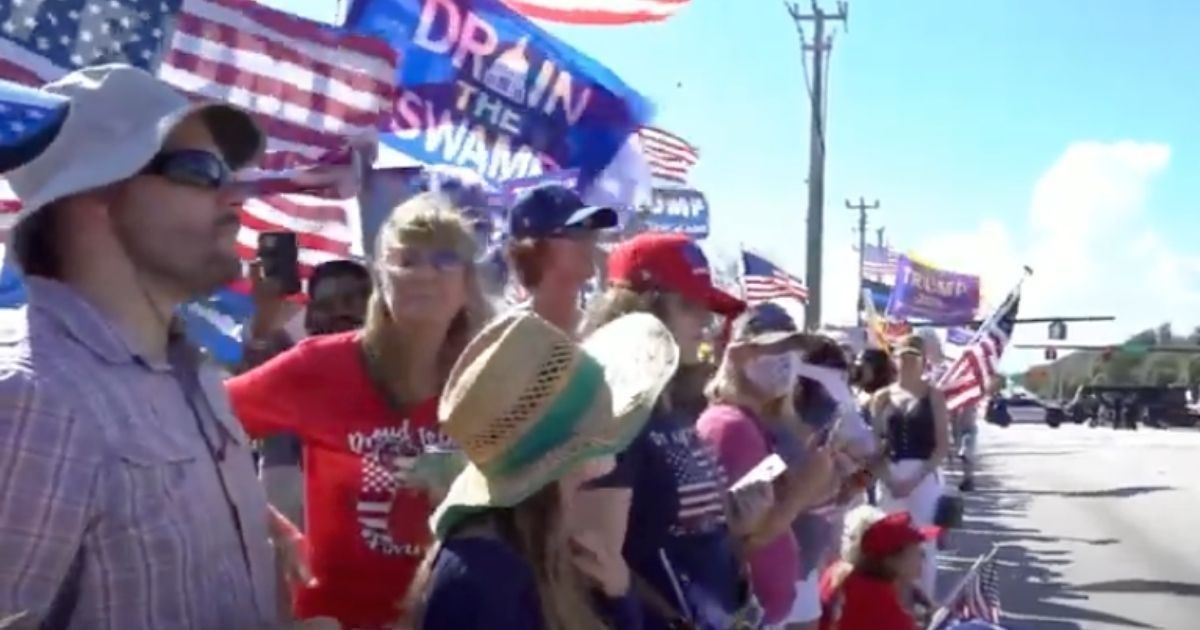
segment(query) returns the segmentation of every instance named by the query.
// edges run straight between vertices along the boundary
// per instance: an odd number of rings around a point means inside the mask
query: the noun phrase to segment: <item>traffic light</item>
[[[1048,337],[1050,340],[1061,341],[1067,338],[1067,324],[1059,319],[1050,323],[1048,329]]]
[[[1046,348],[1044,354],[1045,360],[1049,361],[1053,361],[1057,359],[1057,350],[1054,348]]]

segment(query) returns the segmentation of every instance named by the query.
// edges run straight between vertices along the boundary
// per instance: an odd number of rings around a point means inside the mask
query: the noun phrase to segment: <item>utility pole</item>
[[[885,247],[884,242],[884,238],[885,228],[886,227],[882,226],[876,229],[877,238],[876,241],[877,246],[881,249]]]
[[[806,280],[808,295],[805,318],[806,328],[813,330],[820,328],[821,320],[823,236],[824,173],[826,145],[826,131],[824,121],[825,56],[831,49],[831,40],[825,33],[826,21],[847,22],[848,7],[844,1],[839,1],[837,13],[825,13],[818,5],[816,0],[811,0],[811,14],[801,13],[798,3],[788,3],[787,8],[801,36],[803,53],[812,52],[813,67],[809,89],[811,117],[810,124],[810,164],[808,182],[809,191],[807,225]],[[804,41],[803,22],[812,22],[814,26],[814,36],[812,45]]]
[[[858,224],[859,243],[858,248],[859,257],[858,268],[858,297],[856,301],[857,307],[857,323],[860,328],[863,324],[862,312],[865,306],[863,294],[864,284],[863,278],[865,265],[865,250],[867,234],[867,211],[878,209],[880,205],[878,199],[868,206],[864,198],[860,196],[858,204],[852,204],[848,198],[845,202],[847,209],[857,210],[859,215]]]

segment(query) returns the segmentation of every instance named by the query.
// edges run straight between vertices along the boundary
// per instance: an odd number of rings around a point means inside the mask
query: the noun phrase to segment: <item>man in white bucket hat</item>
[[[242,199],[230,175],[260,157],[265,135],[245,112],[225,105],[197,105],[146,72],[126,65],[105,65],[73,71],[41,90],[61,98],[61,124],[13,170],[3,174],[21,202],[11,246],[27,278],[28,307],[0,316],[0,514],[0,616],[23,612],[46,628],[142,630],[165,628],[217,629],[278,627],[281,612],[264,495],[253,470],[248,439],[231,413],[218,376],[183,339],[172,315],[181,303],[209,293],[241,274],[236,241]]]

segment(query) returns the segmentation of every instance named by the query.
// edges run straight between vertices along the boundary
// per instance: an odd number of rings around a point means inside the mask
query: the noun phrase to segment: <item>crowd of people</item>
[[[951,452],[951,418],[928,373],[936,350],[919,334],[891,348],[854,352],[834,337],[804,331],[778,303],[749,304],[713,285],[703,251],[682,234],[641,234],[618,243],[606,256],[605,288],[582,309],[578,296],[595,271],[598,239],[618,222],[614,210],[588,206],[570,189],[545,185],[523,195],[508,212],[507,260],[530,299],[501,308],[475,270],[482,244],[456,196],[426,191],[399,204],[379,231],[371,262],[335,261],[318,266],[308,281],[303,340],[285,332],[291,304],[259,266],[250,265],[256,313],[245,329],[245,362],[228,378],[186,342],[173,317],[178,305],[228,284],[243,272],[236,241],[241,193],[232,176],[262,153],[264,136],[247,114],[227,105],[196,105],[141,70],[113,65],[74,71],[44,89],[70,99],[70,113],[48,146],[5,176],[23,202],[11,245],[29,286],[29,306],[0,316],[0,617],[19,627],[134,630],[307,628],[461,630],[694,629],[909,630],[922,627],[936,603],[937,506],[945,484],[941,468]]]

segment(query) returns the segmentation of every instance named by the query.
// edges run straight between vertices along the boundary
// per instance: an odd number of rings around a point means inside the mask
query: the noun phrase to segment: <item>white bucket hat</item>
[[[431,518],[431,528],[442,538],[466,515],[491,507],[512,507],[558,479],[582,460],[623,451],[643,427],[655,403],[678,368],[678,349],[669,330],[654,316],[640,312],[621,317],[593,333],[580,346],[569,335],[534,314],[512,314],[488,326],[467,347],[451,373],[439,405],[440,428],[453,439],[469,461]]]
[[[237,170],[257,160],[265,148],[265,135],[249,114],[238,108],[223,104],[195,104],[174,88],[143,70],[125,64],[109,64],[78,69],[41,88],[44,92],[65,97],[66,114],[55,136],[36,157],[3,175],[22,204],[16,220],[18,224],[44,206],[58,199],[126,179],[140,172],[160,150],[167,136],[180,121],[193,113],[202,115],[231,170]]]

